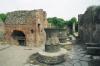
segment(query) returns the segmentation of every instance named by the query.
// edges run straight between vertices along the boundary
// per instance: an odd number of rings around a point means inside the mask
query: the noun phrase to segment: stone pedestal
[[[42,50],[38,52],[39,56],[37,58],[38,61],[42,63],[51,64],[57,64],[65,61],[65,56],[67,52],[66,49],[60,48],[59,45],[60,47],[59,42],[59,40],[57,36],[58,30],[59,29],[46,29],[45,32],[46,30],[47,40],[45,46],[45,50]]]
[[[62,47],[67,49],[68,50],[72,48],[72,43],[68,37],[65,31],[64,32],[60,32],[59,37],[60,43],[58,44]]]
[[[60,50],[59,45],[59,44],[55,45],[45,45],[45,51],[48,52],[58,52]]]
[[[67,51],[65,49],[61,48],[60,49],[58,52],[51,52],[53,53],[42,51],[39,52],[39,56],[37,58],[39,62],[49,64],[58,64],[65,61],[66,59],[65,58]]]

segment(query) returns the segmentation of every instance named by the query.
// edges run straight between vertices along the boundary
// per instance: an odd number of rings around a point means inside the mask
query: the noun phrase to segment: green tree
[[[73,25],[74,23],[77,28],[78,23],[77,19],[74,17],[73,16],[70,20],[66,21],[66,25],[67,25],[69,29],[69,33],[72,34],[73,34]],[[75,31],[77,31],[79,30],[75,28]]]
[[[5,20],[7,16],[7,15],[2,13],[1,15],[0,13],[0,18],[4,23],[5,21]]]
[[[66,21],[66,24],[70,26],[71,26],[75,23],[76,24],[78,22],[76,18],[74,17],[73,17],[68,21]]]
[[[49,18],[47,19],[49,23],[50,23],[55,26],[59,28],[61,28],[65,27],[66,24],[65,23],[64,19],[55,17],[51,18]]]

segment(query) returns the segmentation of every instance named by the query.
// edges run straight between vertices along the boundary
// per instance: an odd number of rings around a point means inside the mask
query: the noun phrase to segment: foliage
[[[2,13],[1,15],[0,13],[0,18],[4,23],[5,21],[5,20],[7,16],[7,15]]]
[[[64,26],[68,26],[71,30],[74,23],[75,23],[76,26],[78,23],[77,19],[74,17],[67,21],[68,20],[65,21],[64,19],[55,17],[51,17],[53,18],[49,18],[47,19],[49,23],[50,23],[54,26],[61,28],[66,27]]]
[[[74,17],[72,18],[68,21],[66,21],[67,25],[71,25],[70,26],[74,24],[75,23],[76,24],[77,23],[77,19]]]
[[[0,17],[0,22],[2,22],[2,19]]]
[[[64,19],[55,17],[51,18],[49,18],[47,19],[49,23],[50,23],[55,26],[61,28],[65,27],[66,24],[65,23]]]
[[[70,32],[68,33],[72,34],[73,32],[73,24],[75,24],[75,28],[76,26],[75,31],[78,31],[78,22],[76,18],[74,17],[73,16],[70,20],[66,21],[67,27],[68,27]]]

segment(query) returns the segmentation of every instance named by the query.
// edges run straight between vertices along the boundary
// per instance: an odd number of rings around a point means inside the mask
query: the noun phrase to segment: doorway
[[[22,31],[14,30],[11,36],[12,36],[13,39],[17,41],[19,45],[24,46],[26,46],[26,40],[25,35]]]

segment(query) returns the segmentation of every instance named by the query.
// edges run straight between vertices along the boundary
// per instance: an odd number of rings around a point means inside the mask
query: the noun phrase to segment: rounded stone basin
[[[39,51],[38,54],[39,52],[39,56],[37,58],[38,61],[42,63],[51,64],[58,64],[65,61],[66,60],[65,57],[67,53],[67,50],[62,48],[59,48],[61,49],[57,52],[52,53],[43,51]]]

